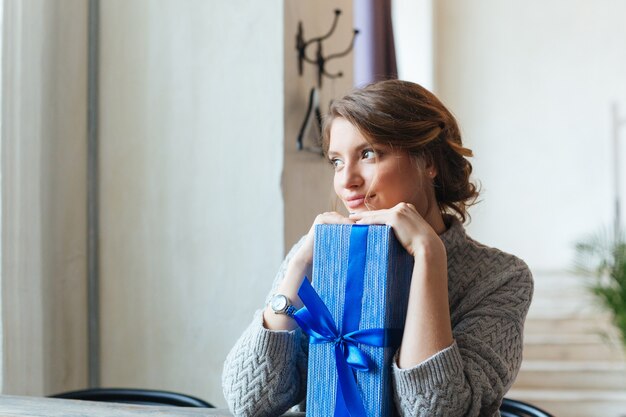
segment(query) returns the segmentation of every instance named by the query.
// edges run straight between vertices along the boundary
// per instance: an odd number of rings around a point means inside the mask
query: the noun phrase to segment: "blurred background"
[[[331,100],[372,79],[397,75],[433,90],[458,118],[466,145],[474,150],[474,178],[482,184],[481,202],[471,212],[470,234],[479,241],[524,258],[534,273],[536,290],[526,328],[524,365],[509,397],[530,401],[562,416],[619,416],[626,408],[626,361],[607,315],[590,296],[584,279],[572,273],[574,243],[613,222],[626,179],[620,165],[626,158],[626,2],[618,0],[395,0],[378,2],[362,0],[1,0],[1,150],[0,393],[39,396],[92,386],[126,386],[182,391],[224,407],[220,381],[223,359],[263,302],[285,252],[308,230],[316,214],[334,209],[330,167],[317,151],[319,129],[315,108],[323,115]],[[307,44],[300,74],[296,34]],[[379,67],[383,59],[396,65]],[[351,47],[355,27],[360,31]]]

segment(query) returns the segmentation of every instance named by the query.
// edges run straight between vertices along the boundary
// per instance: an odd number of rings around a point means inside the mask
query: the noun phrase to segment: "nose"
[[[341,187],[346,189],[350,189],[357,188],[363,185],[364,180],[358,164],[359,163],[346,162],[344,166],[339,175],[341,175],[340,182]]]

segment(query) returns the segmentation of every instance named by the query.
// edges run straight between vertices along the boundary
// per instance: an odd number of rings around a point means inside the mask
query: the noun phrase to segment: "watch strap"
[[[285,314],[290,317],[293,317],[297,310],[294,306],[290,304],[285,310],[284,313]]]

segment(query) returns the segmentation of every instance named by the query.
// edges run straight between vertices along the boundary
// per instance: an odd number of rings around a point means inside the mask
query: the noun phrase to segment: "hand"
[[[434,248],[436,254],[441,249],[445,255],[445,249],[443,243],[429,223],[419,214],[413,204],[402,202],[391,208],[387,209],[359,212],[350,214],[349,219],[353,220],[356,224],[384,224],[392,227],[396,236],[405,249],[413,256],[428,250],[430,254]]]
[[[339,213],[335,212],[326,212],[318,215],[316,218],[308,233],[304,243],[293,258],[308,265],[311,265],[313,261],[313,256],[314,238],[315,226],[319,224],[354,224],[355,221],[345,217]]]
[[[289,263],[284,278],[277,288],[277,292],[286,295],[292,302],[296,308],[302,307],[302,303],[297,294],[305,275],[311,279],[310,273],[313,260],[314,234],[316,225],[321,224],[352,224],[355,222],[335,212],[326,212],[317,216],[307,235],[303,244],[296,253]],[[292,330],[298,326],[295,321],[287,316],[275,314],[268,305],[264,311],[263,315],[265,328],[273,330]]]

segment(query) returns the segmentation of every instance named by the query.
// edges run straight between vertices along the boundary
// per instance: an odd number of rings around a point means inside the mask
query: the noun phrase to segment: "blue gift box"
[[[309,346],[307,404],[307,417],[327,417],[343,415],[348,416],[348,408],[353,414],[375,417],[390,417],[396,415],[392,394],[391,362],[399,344],[405,319],[414,258],[408,254],[397,240],[391,227],[379,225],[372,226],[354,225],[317,225],[315,231],[313,274],[313,287],[330,314],[340,336],[320,337],[315,341],[313,337]],[[347,367],[341,355],[349,359],[362,354],[368,358],[369,370],[356,370],[352,367]],[[384,343],[360,343],[366,339],[371,338],[370,329],[378,329],[378,336],[384,335]],[[311,321],[320,320],[320,314],[309,308]],[[351,392],[346,385],[354,385]],[[361,353],[355,351],[355,345]]]

